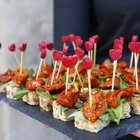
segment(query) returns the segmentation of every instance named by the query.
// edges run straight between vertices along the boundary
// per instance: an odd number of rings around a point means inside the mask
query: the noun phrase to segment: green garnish
[[[14,98],[18,99],[22,99],[23,96],[28,94],[30,91],[25,89],[21,90],[17,91],[17,92],[14,96]]]

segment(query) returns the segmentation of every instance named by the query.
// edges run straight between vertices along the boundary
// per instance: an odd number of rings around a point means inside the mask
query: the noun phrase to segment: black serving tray
[[[74,122],[72,121],[68,122],[64,122],[53,118],[52,113],[53,112],[42,112],[39,107],[40,106],[31,106],[25,103],[21,100],[14,100],[6,98],[5,93],[0,93],[0,100],[5,103],[23,113],[35,119],[44,124],[46,124],[60,132],[68,136],[74,140],[113,140],[123,136],[134,130],[140,129],[140,116],[134,115],[131,118],[120,121],[122,122],[118,125],[112,123],[108,126],[99,132],[97,133],[93,133],[78,129],[74,127]]]

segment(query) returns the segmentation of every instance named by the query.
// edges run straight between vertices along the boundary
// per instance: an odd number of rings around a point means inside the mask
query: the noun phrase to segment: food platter
[[[135,130],[140,129],[140,124],[138,123],[140,119],[140,87],[139,89],[140,81],[140,70],[137,66],[140,52],[140,43],[133,39],[128,45],[131,52],[131,60],[135,61],[134,68],[130,60],[130,66],[124,61],[118,61],[122,56],[124,41],[122,38],[116,39],[115,38],[113,48],[109,50],[109,54],[113,62],[109,59],[105,59],[102,64],[96,64],[96,54],[97,44],[99,40],[99,35],[95,35],[87,41],[85,43],[85,48],[88,54],[85,54],[85,50],[81,48],[83,43],[83,41],[80,36],[71,34],[62,37],[63,47],[63,51],[53,50],[54,46],[51,42],[41,41],[38,45],[40,53],[40,63],[37,71],[23,67],[23,56],[27,47],[25,43],[21,43],[19,46],[21,57],[19,62],[20,66],[14,70],[9,69],[4,73],[0,74],[0,85],[2,93],[0,95],[0,100],[3,102],[38,121],[51,127],[75,140],[102,140],[105,138],[108,140],[113,140],[123,136]],[[52,67],[46,63],[46,55],[48,50],[50,51],[54,67]],[[65,44],[69,41],[72,43],[75,54],[71,55],[67,54],[69,47]],[[15,44],[10,44],[8,48],[13,54],[16,48]]]
[[[0,100],[5,103],[19,111],[42,123],[45,124],[49,125],[49,126],[75,140],[97,140],[102,140],[105,138],[111,140],[121,137],[127,134],[132,131],[137,130],[135,129],[140,129],[140,123],[138,123],[140,119],[140,116],[134,115],[131,118],[123,120],[121,122],[119,125],[111,123],[111,124],[99,132],[98,133],[94,133],[88,132],[78,129],[74,127],[74,123],[73,121],[67,122],[63,122],[59,120],[53,118],[52,112],[42,112],[39,106],[31,106],[25,103],[21,100],[14,100],[6,98],[5,93],[1,93],[0,96]]]

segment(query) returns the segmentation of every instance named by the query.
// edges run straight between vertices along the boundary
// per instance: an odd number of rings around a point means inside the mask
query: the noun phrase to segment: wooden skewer
[[[92,106],[92,101],[91,88],[91,80],[90,76],[91,74],[91,70],[87,70],[88,77],[88,81],[89,93],[90,106],[91,108]]]
[[[84,87],[80,76],[78,70],[76,68],[76,72],[78,76],[78,78],[84,92]]]
[[[89,54],[91,54],[89,50],[88,53],[88,57],[91,58],[91,55]]]
[[[137,57],[136,53],[134,53],[135,59],[135,72],[136,84],[136,90],[138,90],[138,79],[137,66]]]
[[[114,87],[115,79],[115,75],[117,64],[117,60],[114,61],[113,74],[112,83],[112,87],[111,91],[114,91]]]
[[[131,68],[133,64],[133,60],[134,54],[135,53],[131,52],[130,63],[129,67]]]
[[[46,64],[46,57],[43,61],[44,64]]]
[[[57,61],[54,62],[54,67],[52,75],[51,84],[52,86],[54,79],[55,74],[57,63]]]
[[[74,83],[76,79],[76,74],[77,72],[76,71],[78,67],[79,62],[79,60],[75,66],[75,71],[74,75],[73,82]]]
[[[74,83],[76,79],[76,75],[77,73],[75,68],[74,78],[73,79],[73,83]]]
[[[53,66],[54,64],[55,63],[53,57],[52,52],[51,50],[51,55]]]
[[[62,67],[62,60],[59,65],[58,71],[56,77],[57,78],[58,78],[60,71]]]
[[[20,74],[22,74],[23,64],[23,62],[24,52],[21,52],[21,56],[20,63]]]
[[[40,58],[40,62],[37,74],[36,79],[37,81],[40,73],[40,72],[42,64],[44,59]]]
[[[68,84],[68,78],[69,72],[69,68],[67,68],[66,75],[66,85],[65,94],[67,94]]]
[[[91,50],[91,55],[90,53],[91,59],[92,61],[93,59],[93,50]]]
[[[138,53],[137,56],[137,64],[138,66],[139,55]]]
[[[74,51],[76,50],[76,45],[74,41],[72,41],[72,43]]]
[[[18,65],[20,65],[19,59],[18,58],[15,52],[12,53],[15,58]]]
[[[93,63],[93,67],[95,67],[96,63],[96,55],[97,47],[97,43],[95,43],[94,46],[94,54]]]

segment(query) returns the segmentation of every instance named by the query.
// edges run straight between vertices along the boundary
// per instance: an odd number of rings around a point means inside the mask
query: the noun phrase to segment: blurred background
[[[28,48],[25,54],[24,67],[31,67],[37,69],[39,62],[39,55],[37,46],[40,41],[43,40],[49,41],[53,41],[53,0],[25,0],[21,1],[17,0],[0,0],[0,42],[2,42],[2,48],[0,51],[0,60],[2,63],[2,71],[4,71],[8,68],[15,69],[17,65],[14,58],[10,52],[8,52],[7,47],[10,43],[16,43],[17,46],[21,42],[27,42]],[[0,140],[25,140],[25,136],[27,140],[45,140],[43,139],[53,140],[59,137],[60,140],[69,140],[69,138],[62,134],[51,128],[45,128],[44,125],[17,111],[13,109],[2,103],[0,103]],[[50,55],[48,52],[47,57],[47,63],[51,64]],[[17,47],[17,49],[16,52],[19,58],[19,52]]]

